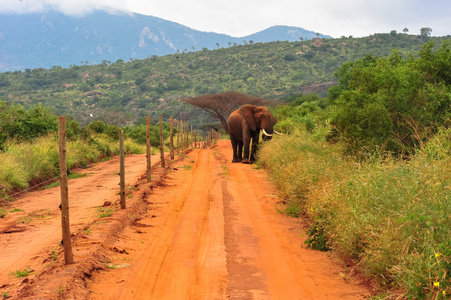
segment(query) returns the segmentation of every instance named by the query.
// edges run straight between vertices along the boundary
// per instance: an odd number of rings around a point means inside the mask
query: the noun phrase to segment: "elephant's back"
[[[234,120],[238,120],[240,119],[240,115],[238,110],[233,111],[229,116],[228,121],[229,122]]]

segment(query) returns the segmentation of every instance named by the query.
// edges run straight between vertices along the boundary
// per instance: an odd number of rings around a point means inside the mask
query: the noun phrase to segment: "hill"
[[[425,41],[417,36],[402,34],[376,34],[364,38],[317,39],[294,42],[255,43],[211,50],[204,49],[200,51],[150,57],[142,60],[107,62],[91,66],[86,65],[64,68],[57,66],[48,70],[40,68],[30,70],[0,73],[0,100],[21,104],[27,108],[39,103],[51,108],[55,114],[72,116],[85,125],[93,120],[102,120],[114,125],[122,125],[141,122],[144,116],[151,116],[155,124],[159,113],[166,119],[172,114],[178,119],[189,120],[197,125],[211,121],[200,111],[181,102],[184,97],[223,92],[231,90],[269,99],[281,100],[289,96],[314,91],[324,96],[327,87],[335,82],[334,72],[344,63],[364,57],[369,54],[386,57],[395,47],[404,55],[410,52],[417,53]],[[430,38],[439,46],[443,38]]]
[[[97,11],[83,17],[71,17],[55,11],[50,11],[45,13],[40,13],[20,15],[1,15],[2,21],[0,28],[0,71],[19,70],[59,66],[66,67],[79,64],[97,64],[107,61],[142,59],[154,55],[159,56],[181,52],[196,51],[204,48],[211,49],[245,43],[279,41],[296,41],[301,37],[305,39],[310,39],[316,36],[314,32],[295,27],[281,26],[272,27],[252,35],[238,38],[211,32],[201,32],[182,25],[155,17],[136,14],[117,13],[113,14],[103,11]]]

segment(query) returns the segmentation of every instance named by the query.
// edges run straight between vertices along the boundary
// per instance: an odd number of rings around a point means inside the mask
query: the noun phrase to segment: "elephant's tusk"
[[[278,132],[274,130],[274,133],[278,135],[285,135],[283,134]]]
[[[263,134],[265,134],[267,136],[273,136],[273,134],[268,134],[264,128],[262,128]]]

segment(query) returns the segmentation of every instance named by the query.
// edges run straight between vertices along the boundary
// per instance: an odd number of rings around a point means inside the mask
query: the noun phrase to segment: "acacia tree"
[[[261,105],[268,105],[269,101],[256,97],[232,91],[227,92],[218,94],[207,94],[195,97],[192,97],[182,100],[184,102],[200,108],[207,112],[210,116],[220,121],[224,129],[228,132],[227,120],[229,115],[235,110],[241,106],[246,104]]]
[[[432,30],[432,29],[428,27],[424,27],[420,29],[420,34],[421,38],[425,40],[429,38],[431,36]]]

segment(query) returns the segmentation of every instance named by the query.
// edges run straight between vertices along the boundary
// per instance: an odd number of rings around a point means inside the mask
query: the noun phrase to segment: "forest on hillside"
[[[71,116],[83,125],[98,120],[117,126],[142,124],[145,116],[150,116],[153,124],[157,122],[159,113],[167,120],[171,114],[177,119],[187,120],[197,127],[212,120],[198,109],[182,102],[183,98],[229,91],[235,91],[266,99],[283,100],[290,96],[297,95],[314,91],[324,97],[327,93],[327,87],[336,83],[337,79],[334,74],[344,63],[358,59],[370,54],[377,56],[387,56],[392,49],[397,49],[405,57],[409,52],[416,53],[426,40],[420,36],[392,33],[390,34],[377,34],[363,38],[315,39],[306,41],[292,42],[255,43],[214,50],[205,49],[195,52],[181,53],[159,57],[153,56],[143,60],[132,60],[128,62],[121,60],[114,62],[106,61],[97,65],[90,65],[86,62],[66,68],[55,66],[50,69],[38,69],[0,73],[0,99],[9,103],[19,104],[28,109],[39,103],[50,108],[54,114]],[[444,38],[429,37],[438,47]]]

